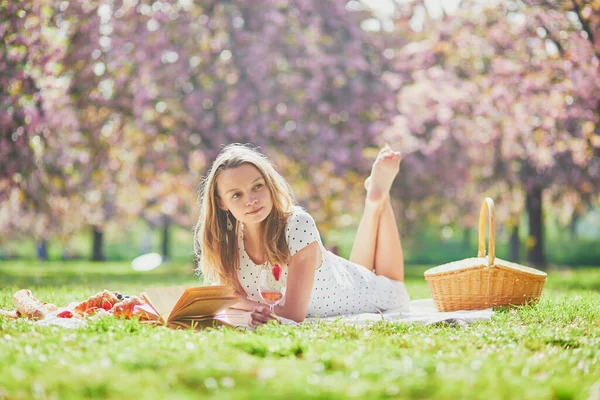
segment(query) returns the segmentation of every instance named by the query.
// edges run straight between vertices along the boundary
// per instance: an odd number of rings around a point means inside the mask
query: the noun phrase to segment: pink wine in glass
[[[260,291],[261,296],[267,304],[271,305],[275,305],[279,303],[283,297],[283,293],[279,291]]]

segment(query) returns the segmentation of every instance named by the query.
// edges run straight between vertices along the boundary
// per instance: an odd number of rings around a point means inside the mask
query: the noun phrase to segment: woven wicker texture
[[[476,258],[470,258],[446,264],[427,270],[424,275],[437,308],[441,312],[460,310],[484,309],[489,307],[511,305],[521,305],[536,302],[541,295],[547,274],[539,270],[499,259],[495,257],[495,242],[496,220],[494,203],[492,199],[486,198],[482,204],[479,217],[478,254]],[[486,211],[487,211],[489,229],[488,256],[485,255],[485,239]]]

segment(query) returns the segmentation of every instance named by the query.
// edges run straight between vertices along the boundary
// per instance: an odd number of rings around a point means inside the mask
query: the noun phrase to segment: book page
[[[150,301],[152,305],[164,320],[164,321],[168,321],[171,313],[187,288],[187,286],[173,286],[169,287],[149,288],[145,289],[145,295]]]
[[[139,306],[141,311],[140,315],[145,315],[147,319],[151,319],[152,320],[157,321],[162,319],[159,312],[155,308],[145,292],[142,292],[139,297],[145,303],[143,306]]]
[[[237,303],[241,300],[236,296],[223,297],[197,298],[182,308],[173,310],[173,311],[169,317],[168,322],[179,318],[184,319],[198,318],[212,316],[232,305]]]
[[[226,286],[199,286],[195,287],[187,287],[185,291],[181,296],[179,300],[173,308],[177,310],[184,308],[199,298],[212,298],[229,297],[234,296],[233,288]]]

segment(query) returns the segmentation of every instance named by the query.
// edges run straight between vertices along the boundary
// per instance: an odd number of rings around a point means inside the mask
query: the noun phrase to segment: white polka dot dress
[[[376,275],[362,266],[355,264],[336,255],[325,249],[321,241],[320,236],[313,218],[298,207],[288,219],[286,229],[286,237],[292,258],[300,250],[313,242],[317,241],[322,252],[322,264],[315,272],[314,282],[306,317],[322,317],[380,311],[403,308],[407,310],[410,301],[406,288],[402,282],[392,280],[386,277]],[[244,249],[242,228],[238,237],[240,260],[240,265],[238,269],[238,277],[247,294],[249,299],[262,303],[258,288],[258,274],[260,266],[254,264]]]

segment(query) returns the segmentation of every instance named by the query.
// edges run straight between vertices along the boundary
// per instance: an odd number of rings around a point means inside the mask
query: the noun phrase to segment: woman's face
[[[218,203],[220,208],[226,211],[229,210],[237,220],[247,225],[252,225],[261,223],[270,213],[273,207],[273,203],[270,192],[261,173],[254,165],[245,163],[235,168],[227,169],[221,172],[217,179],[217,191],[219,195]]]

